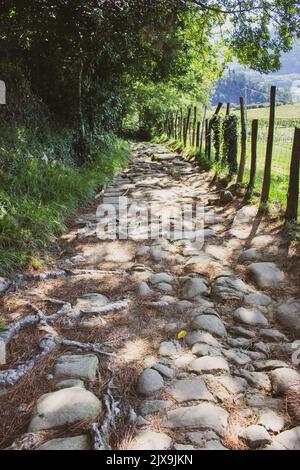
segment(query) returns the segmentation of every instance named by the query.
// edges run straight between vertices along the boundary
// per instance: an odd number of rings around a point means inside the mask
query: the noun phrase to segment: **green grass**
[[[289,180],[290,162],[292,150],[292,143],[274,143],[271,174],[270,200],[271,208],[273,212],[283,213],[286,207]],[[264,166],[266,150],[266,141],[258,142],[257,172],[255,190],[260,194],[262,188],[264,172]],[[248,140],[247,154],[247,158],[244,178],[244,182],[249,182],[251,158],[251,142]],[[300,199],[299,201],[299,209],[300,207]]]
[[[92,199],[101,186],[117,175],[126,164],[130,151],[126,143],[112,135],[97,136],[90,141],[90,159],[85,165],[79,168],[74,164],[71,155],[70,137],[68,133],[62,134],[52,133],[37,136],[32,130],[4,128],[0,133],[3,137],[0,147],[0,265],[2,274],[8,274],[21,268],[33,261],[33,265],[37,268],[41,264],[36,252],[47,249],[53,237],[62,234],[66,228],[66,221],[78,208],[83,207]]]
[[[296,103],[283,105],[276,106],[276,119],[300,119],[300,102]],[[256,119],[269,119],[269,107],[264,107],[262,108],[247,109],[247,116],[249,120]],[[238,115],[241,113],[237,110],[232,112]]]

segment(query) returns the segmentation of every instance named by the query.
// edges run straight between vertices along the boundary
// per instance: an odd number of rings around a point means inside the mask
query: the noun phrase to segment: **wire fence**
[[[299,146],[300,130],[300,117],[269,119],[264,117],[258,120],[258,131],[255,145],[257,153],[256,160],[256,176],[253,194],[261,195],[261,201],[263,202],[264,185],[267,186],[267,200],[281,211],[286,210],[287,215],[289,202],[292,198],[294,202],[293,214],[295,219],[295,204],[297,205],[296,212],[300,216],[299,168],[300,152]],[[203,155],[210,159],[212,163],[216,160],[214,140],[216,140],[212,118],[220,113],[222,123],[226,114],[222,110],[222,103],[219,104],[214,114],[207,113],[205,108],[197,111],[196,107],[191,107],[185,112],[181,109],[176,115],[175,119],[170,115],[165,122],[168,136],[183,143],[184,147],[192,149],[195,155],[201,159]],[[242,145],[242,133],[246,139],[245,168],[242,172],[242,178],[239,183],[249,184],[251,169],[251,161],[253,161],[252,134],[252,124],[253,120],[248,118],[243,128],[240,112],[235,110],[234,114],[238,117],[237,136],[237,165],[240,169],[244,144]],[[275,117],[277,111],[275,103],[276,87],[271,88],[271,103]],[[270,165],[270,182],[266,184],[266,162],[269,158]],[[272,152],[267,145],[270,129],[274,124],[272,140]],[[222,149],[224,135],[220,130],[219,141],[219,148]],[[226,115],[230,115],[230,107],[228,103]],[[243,98],[241,98],[241,105],[243,110]]]

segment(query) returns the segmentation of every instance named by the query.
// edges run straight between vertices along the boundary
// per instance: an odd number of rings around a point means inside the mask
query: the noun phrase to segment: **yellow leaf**
[[[187,331],[183,330],[179,332],[177,336],[178,339],[184,339],[186,337],[187,333]]]

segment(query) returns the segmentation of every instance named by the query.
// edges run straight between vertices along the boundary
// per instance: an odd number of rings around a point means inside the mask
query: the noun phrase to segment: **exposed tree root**
[[[59,279],[64,278],[70,276],[95,275],[119,275],[128,276],[128,273],[126,271],[118,270],[108,270],[86,269],[65,269],[63,270],[46,272],[38,274],[28,275],[16,275],[13,282],[16,284],[26,281],[43,281],[48,280]]]
[[[56,313],[48,316],[34,304],[30,304],[32,308],[36,311],[36,314],[28,316],[10,326],[3,334],[2,337],[6,344],[10,342],[14,336],[18,334],[24,329],[38,324],[39,329],[45,333],[45,335],[40,342],[40,352],[15,368],[6,370],[0,373],[0,387],[5,390],[14,386],[34,368],[42,359],[53,351],[59,344],[64,346],[75,347],[87,351],[93,351],[95,353],[117,358],[118,356],[112,353],[106,352],[101,349],[101,345],[90,343],[83,343],[62,338],[59,335],[51,325],[70,311],[72,306],[68,303],[64,303],[58,300],[58,303],[63,305]],[[97,313],[106,313],[123,309],[128,306],[128,300],[118,302],[96,309],[83,309],[79,314],[93,314],[97,309]],[[76,314],[75,319],[78,315],[76,310]]]
[[[81,349],[85,351],[91,351],[99,354],[116,358],[121,359],[121,357],[113,353],[110,353],[102,350],[100,345],[93,343],[83,343],[76,341],[65,339],[61,339],[60,343],[65,346],[75,347]]]
[[[6,450],[33,450],[40,442],[42,440],[41,435],[33,433],[25,433],[14,441]]]
[[[0,373],[0,387],[7,388],[15,386],[18,382],[34,368],[43,358],[49,354],[56,348],[57,342],[53,335],[47,335],[41,340],[40,344],[41,352],[26,361],[18,366],[14,369],[9,369],[4,371]]]
[[[94,314],[104,315],[110,313],[119,311],[125,309],[129,306],[129,300],[123,300],[116,302],[100,307],[82,307],[74,310],[68,314],[64,322],[66,324],[70,324],[77,320],[77,319],[83,315],[96,315]]]
[[[93,422],[90,427],[90,433],[92,438],[94,450],[112,450],[109,442],[111,431],[111,429],[115,427],[116,421],[116,417],[120,414],[119,402],[115,400],[112,394],[111,390],[113,386],[113,378],[110,379],[107,389],[107,394],[103,397],[103,401],[106,411],[105,416],[101,423]],[[108,367],[111,372],[111,366],[108,366]]]

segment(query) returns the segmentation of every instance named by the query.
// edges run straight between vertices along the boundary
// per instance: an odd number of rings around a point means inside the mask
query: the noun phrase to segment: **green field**
[[[300,101],[298,103],[276,106],[276,119],[300,119]],[[248,109],[247,114],[248,119],[268,119],[269,115],[269,108],[268,106],[261,108]],[[239,110],[235,110],[234,113],[239,114]]]

